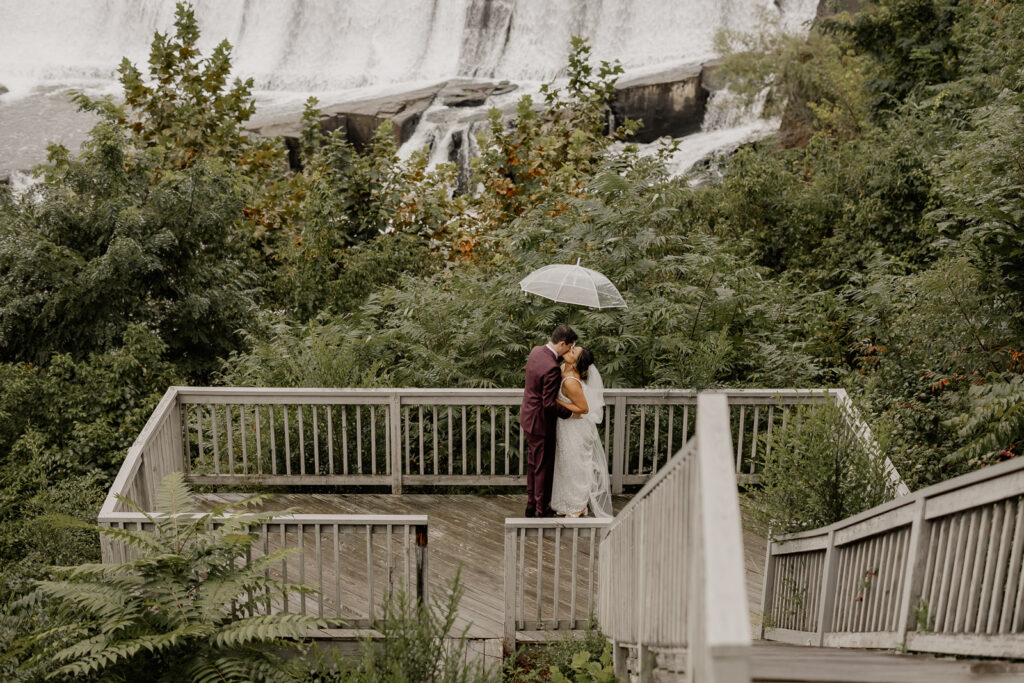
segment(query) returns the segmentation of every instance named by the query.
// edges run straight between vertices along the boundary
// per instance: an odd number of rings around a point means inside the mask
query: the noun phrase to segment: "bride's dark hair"
[[[587,378],[587,371],[594,362],[594,358],[593,354],[589,349],[584,347],[581,350],[576,363],[576,368],[580,375],[581,379],[586,380]]]

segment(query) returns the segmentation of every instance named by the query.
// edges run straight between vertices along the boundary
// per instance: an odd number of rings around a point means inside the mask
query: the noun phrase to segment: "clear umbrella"
[[[555,264],[546,266],[532,272],[520,282],[522,291],[538,295],[555,301],[586,306],[593,308],[626,308],[626,303],[616,287],[601,273],[581,266],[579,259],[576,265],[564,264]]]

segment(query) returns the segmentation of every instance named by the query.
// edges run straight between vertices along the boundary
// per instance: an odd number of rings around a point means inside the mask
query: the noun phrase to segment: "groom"
[[[550,505],[555,454],[556,422],[557,417],[568,418],[572,416],[572,412],[556,403],[561,383],[561,373],[558,360],[575,345],[578,334],[568,325],[560,325],[552,332],[549,344],[533,347],[527,360],[525,386],[520,415],[520,423],[524,432],[528,449],[527,470],[527,506],[525,512],[525,517],[549,517],[553,515]]]

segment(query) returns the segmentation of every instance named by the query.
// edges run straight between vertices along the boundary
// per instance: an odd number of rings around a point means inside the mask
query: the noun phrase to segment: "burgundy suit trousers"
[[[547,435],[537,435],[526,432],[525,437],[528,450],[527,471],[527,509],[533,509],[538,518],[550,512],[556,441],[554,424]]]

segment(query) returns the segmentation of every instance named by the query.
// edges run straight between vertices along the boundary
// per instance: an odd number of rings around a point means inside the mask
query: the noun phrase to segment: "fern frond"
[[[257,642],[304,637],[310,630],[326,628],[327,621],[306,615],[281,612],[273,614],[251,616],[235,621],[220,629],[214,637],[212,642],[215,646],[233,648]]]

